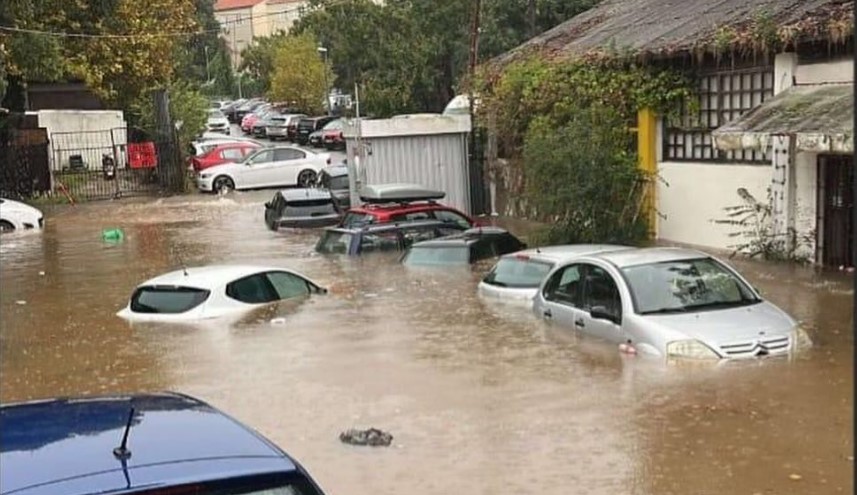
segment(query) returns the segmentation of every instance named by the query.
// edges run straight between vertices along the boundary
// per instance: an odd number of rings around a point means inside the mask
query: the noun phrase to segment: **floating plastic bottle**
[[[118,228],[109,228],[102,231],[102,239],[105,241],[111,241],[116,242],[124,240],[124,233],[122,229]]]

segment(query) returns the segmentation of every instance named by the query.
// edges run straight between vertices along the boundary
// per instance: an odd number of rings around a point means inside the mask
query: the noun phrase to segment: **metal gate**
[[[0,136],[0,196],[14,198],[28,198],[50,190],[50,174],[48,162],[48,145],[47,132],[42,128],[35,129],[11,129],[6,136]]]
[[[852,155],[823,155],[818,158],[819,185],[823,188],[819,195],[822,202],[821,208],[823,217],[822,258],[823,264],[830,266],[851,266],[854,261],[854,250],[855,246],[853,226],[854,204],[853,179],[854,170]]]
[[[179,152],[172,139],[155,140],[147,139],[144,133],[126,127],[105,130],[52,133],[50,137],[50,160],[53,189],[57,192],[71,195],[76,200],[106,199],[137,195],[154,194],[161,192],[181,192],[184,188],[184,169]]]

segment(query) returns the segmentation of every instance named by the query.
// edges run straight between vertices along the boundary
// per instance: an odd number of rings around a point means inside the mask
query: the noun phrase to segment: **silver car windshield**
[[[500,259],[496,265],[483,280],[487,284],[502,287],[536,289],[552,268],[552,264],[531,259],[526,256],[508,256]]]
[[[664,262],[624,267],[622,271],[628,283],[638,314],[676,313],[741,306],[760,302],[751,289],[722,264],[711,258],[696,259]]]

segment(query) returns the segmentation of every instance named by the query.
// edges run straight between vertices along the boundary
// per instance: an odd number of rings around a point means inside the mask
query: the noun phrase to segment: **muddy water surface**
[[[674,366],[619,354],[615,348],[543,324],[519,310],[484,304],[475,295],[475,285],[487,266],[456,272],[408,271],[384,256],[355,259],[317,257],[311,253],[316,234],[267,231],[261,218],[267,192],[253,192],[224,198],[197,197],[82,205],[49,210],[44,234],[3,236],[0,248],[0,401],[10,401],[63,395],[174,390],[199,396],[258,429],[300,460],[328,493],[358,495],[403,493],[676,494],[824,494],[853,492],[851,279],[835,274],[818,274],[810,270],[746,262],[736,264],[767,297],[803,321],[817,346],[797,359],[771,359],[718,366]],[[331,295],[261,310],[232,325],[212,324],[203,327],[150,325],[131,327],[114,316],[138,282],[168,270],[215,262],[252,262],[294,267],[332,289]],[[346,446],[337,441],[338,432],[351,427],[378,427],[394,433],[393,447],[378,450]],[[110,245],[101,241],[101,229],[117,226],[126,230],[126,241]]]

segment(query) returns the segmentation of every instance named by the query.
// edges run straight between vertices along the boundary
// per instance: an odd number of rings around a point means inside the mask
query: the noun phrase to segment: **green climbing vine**
[[[635,126],[638,109],[649,108],[668,118],[677,117],[683,104],[692,113],[697,108],[693,80],[685,74],[664,68],[634,64],[623,58],[596,61],[582,60],[555,62],[536,57],[506,67],[502,74],[492,80],[482,75],[480,90],[479,121],[487,122],[496,140],[498,156],[504,159],[503,167],[494,167],[495,177],[499,176],[511,199],[506,212],[544,221],[550,226],[543,232],[549,242],[637,242],[646,236],[645,216],[640,213],[646,188],[643,184],[655,178],[645,176],[638,168],[635,142],[630,129]]]

